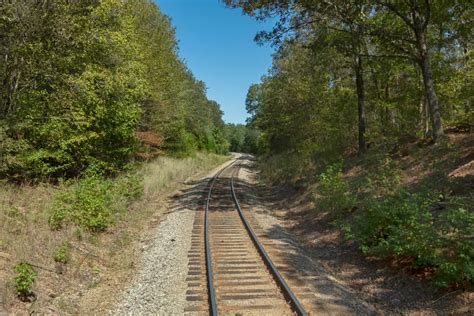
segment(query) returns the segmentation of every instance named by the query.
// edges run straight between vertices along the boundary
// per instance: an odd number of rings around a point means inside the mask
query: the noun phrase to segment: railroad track
[[[256,315],[264,314],[271,315],[306,315],[306,312],[274,264],[262,245],[240,206],[234,187],[235,179],[240,167],[239,159],[221,169],[210,181],[206,193],[203,197],[204,204],[201,211],[196,214],[193,230],[191,249],[188,254],[189,262],[187,301],[189,305],[185,307],[185,313],[219,315],[217,314]]]

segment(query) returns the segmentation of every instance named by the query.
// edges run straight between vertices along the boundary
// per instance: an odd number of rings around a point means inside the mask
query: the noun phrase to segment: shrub
[[[198,143],[195,136],[191,133],[190,133],[183,129],[181,129],[176,137],[176,139],[173,143],[172,148],[171,148],[175,156],[180,157],[186,157],[195,154],[198,149]]]
[[[52,210],[49,219],[49,223],[52,229],[59,229],[67,218],[73,222],[92,231],[99,231],[103,230],[112,222],[111,213],[107,206],[109,198],[110,181],[102,179],[97,176],[90,176],[79,181],[70,188],[65,191],[58,194],[53,202]]]
[[[355,206],[356,200],[354,195],[350,193],[348,185],[342,177],[341,166],[340,164],[332,164],[319,176],[318,189],[318,194],[315,199],[316,207],[321,210],[336,213],[349,209]]]
[[[462,284],[471,283],[474,279],[474,254],[472,237],[474,233],[474,215],[463,208],[449,208],[452,203],[448,202],[448,209],[438,216],[433,215],[431,209],[440,199],[439,195],[424,192],[415,194],[404,190],[400,190],[396,193],[380,198],[372,198],[365,202],[362,211],[357,218],[355,224],[349,229],[344,225],[346,236],[359,240],[363,253],[385,257],[393,257],[406,259],[415,268],[431,268],[434,272],[434,280],[437,286],[445,287],[454,284]]]
[[[49,219],[49,224],[52,229],[59,229],[65,221],[71,221],[82,227],[94,232],[104,231],[114,221],[114,215],[118,213],[126,210],[130,202],[139,198],[143,195],[143,188],[142,175],[137,173],[131,173],[112,179],[105,178],[96,172],[90,171],[85,178],[78,181],[70,187],[57,195],[53,202]]]
[[[399,193],[382,199],[369,199],[365,204],[362,212],[357,219],[357,226],[358,238],[362,245],[363,252],[384,256],[396,255],[397,256],[407,256],[413,259],[414,266],[423,266],[435,264],[437,255],[436,251],[439,242],[435,237],[435,233],[432,223],[432,216],[425,204],[429,197],[420,196],[404,191],[400,191]]]
[[[369,192],[371,196],[380,196],[393,193],[398,189],[400,183],[401,171],[395,161],[391,159],[388,154],[372,153],[367,156],[366,161],[366,165],[364,169],[363,179],[361,184],[364,191]]]
[[[53,257],[55,261],[56,262],[65,264],[69,262],[70,256],[70,247],[68,243],[66,242],[64,243],[62,243],[55,251]]]
[[[4,177],[8,177],[14,180],[21,177],[20,173],[26,168],[27,163],[23,154],[25,152],[31,148],[26,141],[22,139],[15,139],[9,136],[7,132],[7,127],[6,123],[2,120],[0,120],[0,176]]]
[[[22,261],[15,266],[14,269],[16,273],[15,282],[15,287],[18,295],[24,299],[31,295],[32,291],[31,288],[37,277],[37,272],[33,268],[30,263],[26,262],[27,261]]]
[[[474,214],[461,207],[457,207],[446,212],[440,217],[439,224],[439,230],[442,240],[442,259],[439,265],[439,269],[435,280],[436,284],[443,287],[454,283],[469,282],[474,282],[474,243],[473,239],[474,233]]]

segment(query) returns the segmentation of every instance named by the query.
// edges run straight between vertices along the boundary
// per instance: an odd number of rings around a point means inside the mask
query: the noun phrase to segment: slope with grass
[[[160,157],[152,161],[136,166],[114,178],[106,178],[95,172],[91,172],[81,179],[67,181],[58,185],[45,184],[31,185],[25,184],[20,186],[6,183],[1,183],[0,196],[0,285],[6,284],[5,304],[9,312],[22,314],[27,313],[78,313],[83,309],[82,302],[88,298],[91,292],[100,293],[101,305],[107,305],[109,298],[130,278],[136,258],[136,250],[144,233],[159,222],[165,213],[167,205],[167,197],[188,179],[197,176],[229,159],[229,157],[206,153],[198,153],[195,157],[182,158]],[[19,301],[18,294],[21,288],[22,294]]]
[[[318,175],[309,175],[305,178],[293,179],[292,184],[277,186],[270,192],[266,192],[267,198],[272,200],[272,205],[279,205],[273,213],[307,246],[314,258],[323,263],[330,272],[348,284],[370,303],[388,313],[425,312],[429,314],[463,314],[472,309],[473,296],[472,287],[474,267],[473,251],[474,203],[474,135],[470,133],[449,133],[447,142],[436,146],[421,140],[398,144],[389,148],[372,148],[364,157],[350,156],[340,163],[331,165]],[[271,180],[269,167],[262,163],[261,182],[268,184]]]

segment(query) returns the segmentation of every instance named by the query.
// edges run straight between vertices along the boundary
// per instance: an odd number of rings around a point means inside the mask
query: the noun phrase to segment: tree
[[[196,79],[178,56],[175,34],[169,19],[160,12],[156,4],[150,0],[124,1],[118,0],[54,1],[19,0],[0,2],[0,175],[20,180],[27,178],[44,179],[79,176],[89,167],[99,168],[108,173],[115,173],[132,160],[140,145],[136,135],[137,131],[154,133],[165,140],[164,149],[187,156],[200,149],[225,153],[227,144],[223,134],[222,114],[217,103],[207,99],[205,85]]]
[[[274,44],[280,44],[285,37],[310,38],[316,43],[309,45],[314,45],[321,49],[321,45],[327,45],[335,47],[351,59],[352,67],[354,73],[357,96],[358,118],[358,147],[360,155],[365,153],[367,147],[366,134],[366,121],[363,54],[367,51],[366,46],[365,21],[372,7],[363,1],[307,1],[301,0],[289,1],[279,0],[271,1],[263,0],[259,1],[225,0],[230,7],[241,7],[245,14],[254,15],[259,19],[264,19],[278,14],[281,18],[270,32],[261,31],[256,37],[256,41],[270,41]],[[331,35],[327,36],[329,31]]]
[[[406,55],[414,58],[421,70],[426,96],[428,103],[432,126],[432,135],[435,142],[439,141],[443,138],[444,134],[438,99],[436,92],[431,64],[431,59],[430,46],[428,40],[428,31],[431,23],[433,14],[440,14],[442,11],[449,10],[449,2],[439,1],[433,2],[429,0],[415,0],[394,2],[392,1],[379,0],[374,2],[376,2],[382,18],[380,25],[390,25],[394,31],[383,28],[377,30],[378,36],[387,41],[399,52]],[[392,22],[388,22],[387,18],[392,20],[395,16],[402,23]]]

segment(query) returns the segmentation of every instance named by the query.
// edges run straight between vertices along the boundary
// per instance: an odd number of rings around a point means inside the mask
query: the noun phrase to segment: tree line
[[[138,152],[147,150],[137,136],[142,132],[154,135],[164,150],[180,155],[188,155],[199,149],[221,153],[227,152],[228,143],[223,132],[222,111],[217,103],[207,99],[205,84],[195,78],[184,62],[178,56],[178,48],[174,30],[168,17],[164,15],[153,1],[89,0],[79,1],[59,0],[0,1],[0,175],[11,179],[73,177],[92,167],[112,173],[124,167]]]
[[[260,139],[261,151],[268,155],[293,154],[320,161],[337,157],[355,147],[362,155],[371,144],[391,143],[405,139],[428,136],[436,143],[443,141],[445,126],[472,126],[474,119],[472,101],[474,96],[473,48],[472,43],[474,7],[470,1],[442,1],[420,0],[395,1],[381,0],[319,0],[315,1],[297,0],[224,0],[228,6],[242,9],[244,13],[261,20],[272,18],[277,20],[272,30],[258,33],[255,40],[261,43],[269,42],[278,48],[273,58],[273,66],[260,82],[250,87],[247,98],[247,110],[251,115],[250,124],[261,131]]]
[[[243,124],[237,124],[229,123],[225,125],[225,129],[226,137],[229,143],[229,151],[234,152],[252,153],[254,154],[258,153],[258,147],[257,140],[258,142],[259,131]]]
[[[262,162],[260,177],[264,182],[287,182],[309,194],[314,213],[305,214],[301,219],[336,225],[344,237],[356,243],[363,254],[392,260],[423,274],[438,286],[453,289],[471,289],[474,278],[474,259],[472,249],[472,238],[474,230],[473,194],[467,189],[472,183],[472,176],[451,177],[451,171],[466,165],[469,143],[458,139],[473,139],[466,131],[472,131],[474,120],[473,102],[474,94],[473,48],[474,8],[472,1],[448,0],[223,0],[226,4],[260,20],[277,20],[272,30],[258,33],[255,39],[261,43],[269,42],[277,47],[271,68],[259,83],[250,86],[245,106],[250,114],[249,127],[260,131],[256,144]],[[448,140],[446,134],[449,128],[462,132]],[[318,212],[324,216],[311,217]]]

